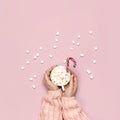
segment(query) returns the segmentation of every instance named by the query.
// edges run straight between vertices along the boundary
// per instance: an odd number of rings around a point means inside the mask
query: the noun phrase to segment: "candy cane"
[[[66,61],[66,68],[68,71],[69,63],[70,59],[73,63],[73,67],[75,68],[77,64],[76,60],[74,58],[70,57],[68,57]]]

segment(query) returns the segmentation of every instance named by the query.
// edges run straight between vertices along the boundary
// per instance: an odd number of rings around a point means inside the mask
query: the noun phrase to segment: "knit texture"
[[[62,98],[61,93],[62,95],[61,90],[58,90],[54,91],[48,91],[47,95],[45,96],[43,100],[42,107],[40,114],[40,119],[38,120],[89,120],[89,119],[82,110],[81,107],[76,100],[75,97],[63,97]]]

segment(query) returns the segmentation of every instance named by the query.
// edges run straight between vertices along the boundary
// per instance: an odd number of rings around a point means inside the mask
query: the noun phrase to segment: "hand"
[[[77,90],[78,83],[76,74],[72,71],[69,69],[67,70],[69,70],[71,74],[71,78],[69,83],[65,86],[63,87],[65,87],[65,91],[63,92],[62,96],[66,97],[70,97],[74,95],[75,95],[75,94]]]
[[[48,89],[49,90],[55,90],[59,89],[59,87],[53,84],[50,78],[51,71],[55,68],[54,67],[58,66],[56,65],[53,66],[49,68],[49,69],[45,71],[43,80],[45,85]]]
[[[77,77],[75,73],[69,69],[67,70],[70,71],[71,77],[70,82],[68,84],[64,86],[65,88],[65,90],[62,94],[62,96],[66,97],[70,97],[74,95],[75,95],[75,94],[77,90],[77,86],[78,82],[77,81]],[[56,65],[51,67],[47,70],[45,71],[47,72],[45,72],[43,80],[45,85],[48,89],[49,90],[56,90],[60,89],[58,86],[54,85],[54,82],[53,84],[50,78],[51,71],[55,68],[54,67],[58,66]]]

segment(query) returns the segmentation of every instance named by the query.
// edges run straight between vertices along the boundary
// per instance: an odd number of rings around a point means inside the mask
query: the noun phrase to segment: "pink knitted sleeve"
[[[61,105],[60,106],[61,102],[60,100],[61,96],[61,90],[56,90],[58,91],[48,91],[47,95],[45,96],[43,100],[42,107],[40,114],[40,119],[38,120],[62,120]]]
[[[75,101],[75,97],[62,97],[62,102],[63,108],[62,112],[63,110],[63,118],[66,120],[90,120],[85,114],[82,110],[80,106],[76,100]]]

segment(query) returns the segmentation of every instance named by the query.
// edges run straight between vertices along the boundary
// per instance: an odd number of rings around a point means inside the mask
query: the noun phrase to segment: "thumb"
[[[64,93],[63,91],[63,96],[70,97],[72,96],[73,86],[74,82],[73,84],[73,75],[71,75],[71,78],[69,84],[66,86],[65,91]]]
[[[73,75],[72,73],[69,84],[69,89],[73,88]]]

